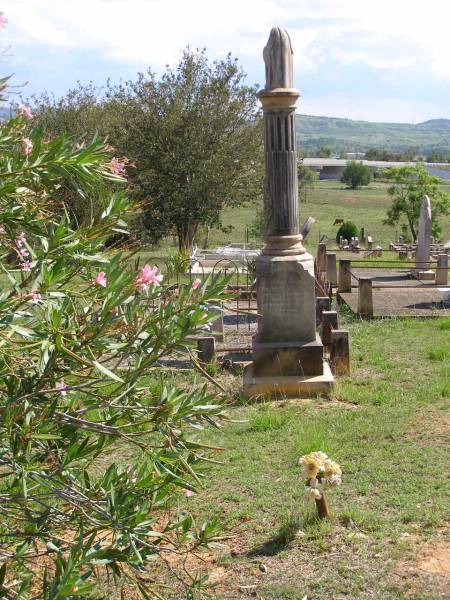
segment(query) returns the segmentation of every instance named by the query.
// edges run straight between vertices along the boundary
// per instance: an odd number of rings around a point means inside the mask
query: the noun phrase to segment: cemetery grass
[[[202,438],[209,443],[223,447],[221,465],[209,467],[204,485],[193,498],[186,499],[187,507],[199,518],[218,517],[230,537],[220,549],[206,555],[198,565],[211,579],[213,598],[250,598],[286,600],[373,599],[388,600],[410,598],[429,600],[446,597],[449,581],[449,562],[444,543],[449,514],[447,485],[450,382],[450,358],[449,319],[393,319],[368,322],[347,317],[351,338],[352,375],[339,378],[332,399],[271,402],[246,405],[237,393],[242,381],[241,375],[218,377],[229,390],[233,399],[229,422],[219,431],[208,431]],[[314,507],[305,501],[304,482],[297,462],[301,455],[320,448],[342,465],[343,485],[327,494],[333,517],[329,523],[316,520]]]
[[[369,186],[355,190],[350,189],[336,180],[322,180],[317,182],[315,188],[308,193],[307,202],[300,205],[300,221],[303,222],[309,215],[317,219],[306,244],[309,251],[315,253],[316,245],[320,235],[325,235],[334,241],[338,227],[333,225],[335,218],[353,221],[358,228],[365,227],[366,234],[372,235],[375,245],[379,244],[387,249],[390,240],[395,238],[396,228],[382,224],[391,203],[387,193],[388,185],[382,182],[372,181]],[[222,218],[224,225],[233,227],[229,234],[216,229],[210,232],[210,246],[214,247],[228,240],[234,243],[241,243],[245,242],[246,228],[251,225],[255,218],[257,205],[224,210]],[[442,238],[446,240],[450,239],[450,215],[441,218],[442,230]],[[197,244],[202,246],[202,240],[200,235]],[[445,185],[443,189],[450,191],[450,185]],[[254,236],[250,235],[250,240],[259,241]],[[401,233],[399,227],[397,233]]]

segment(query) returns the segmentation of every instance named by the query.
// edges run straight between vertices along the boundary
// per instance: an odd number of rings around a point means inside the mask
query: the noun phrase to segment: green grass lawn
[[[304,222],[308,216],[314,216],[316,222],[308,239],[307,246],[310,251],[314,251],[320,235],[325,235],[334,239],[337,231],[337,226],[333,226],[334,220],[340,218],[353,221],[358,228],[365,227],[366,234],[371,234],[375,243],[387,248],[390,240],[394,240],[396,229],[383,224],[390,201],[387,194],[387,185],[379,182],[372,182],[368,187],[355,190],[348,189],[338,181],[325,181],[318,181],[307,202],[300,205],[300,223]],[[210,237],[210,247],[229,241],[236,243],[241,243],[245,242],[246,229],[255,218],[256,206],[248,206],[237,209],[228,209],[224,211],[223,218],[224,225],[233,227],[231,233],[225,234],[218,230],[212,230]],[[450,239],[450,215],[442,219],[443,240]],[[449,190],[449,185],[443,188]]]
[[[221,551],[202,567],[218,585],[212,590],[213,598],[250,598],[286,600],[373,599],[387,600],[409,598],[429,600],[445,597],[450,573],[427,572],[432,557],[444,557],[444,537],[449,516],[448,449],[450,382],[450,320],[389,319],[369,322],[343,316],[350,331],[352,374],[339,379],[331,400],[292,401],[236,406],[230,410],[231,421],[220,432],[210,431],[205,436],[209,443],[223,447],[222,464],[209,468],[204,488],[188,501],[189,507],[199,518],[218,516],[230,537]],[[343,485],[327,494],[333,517],[332,522],[317,522],[314,508],[304,498],[304,480],[297,462],[301,455],[320,448],[342,465]],[[243,378],[239,375],[227,382],[232,391],[240,387]]]

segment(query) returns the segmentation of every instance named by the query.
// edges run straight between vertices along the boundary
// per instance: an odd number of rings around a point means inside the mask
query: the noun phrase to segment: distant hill
[[[387,123],[379,123],[339,118],[303,115],[296,115],[297,136],[299,144],[307,149],[313,150],[321,146],[327,146],[332,148],[333,152],[351,151],[356,152],[365,151],[371,148],[380,148],[401,152],[414,148],[417,153],[427,154],[434,150],[450,156],[450,119],[432,119],[419,124]]]

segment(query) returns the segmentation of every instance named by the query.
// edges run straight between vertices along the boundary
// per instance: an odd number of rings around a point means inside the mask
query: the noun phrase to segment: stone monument
[[[293,52],[288,32],[279,28],[273,28],[263,54],[266,71],[266,86],[258,95],[263,107],[265,138],[265,207],[266,229],[264,250],[256,260],[258,331],[252,341],[253,361],[244,371],[244,392],[246,396],[307,397],[330,392],[333,380],[329,366],[324,360],[322,343],[316,332],[314,263],[311,255],[305,251],[299,231],[297,160],[294,114],[299,93],[293,86]]]
[[[435,276],[434,271],[430,269],[430,260],[431,238],[432,225],[431,208],[431,203],[429,197],[425,195],[422,203],[419,222],[419,226],[415,259],[416,265],[412,273],[414,277],[420,280],[434,280]]]

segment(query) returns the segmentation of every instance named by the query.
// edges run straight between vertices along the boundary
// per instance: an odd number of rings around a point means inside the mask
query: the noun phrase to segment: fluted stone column
[[[265,175],[264,201],[266,228],[264,249],[256,261],[258,320],[258,331],[253,340],[253,363],[244,376],[244,391],[250,396],[262,394],[299,396],[313,393],[314,385],[303,385],[305,393],[301,393],[301,378],[323,375],[323,347],[315,328],[315,283],[313,258],[304,248],[299,228],[297,160],[297,149],[295,127],[295,110],[299,92],[293,86],[293,55],[291,43],[288,33],[280,28],[273,28],[263,53],[266,69],[266,87],[257,94],[263,107],[264,121]],[[318,393],[325,391],[317,386]]]

